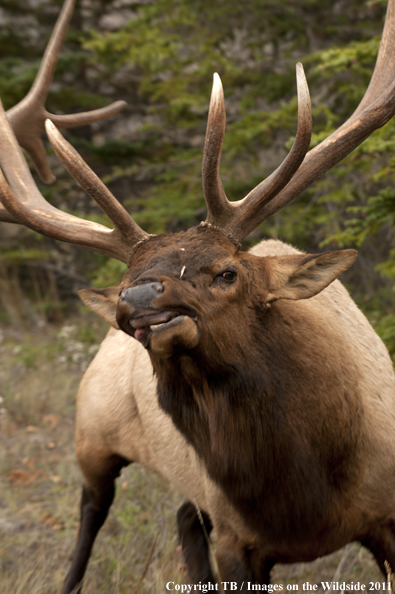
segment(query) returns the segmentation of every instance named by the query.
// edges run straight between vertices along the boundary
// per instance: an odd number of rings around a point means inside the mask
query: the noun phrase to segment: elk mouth
[[[187,315],[178,311],[162,311],[160,312],[148,312],[136,317],[130,318],[129,323],[132,329],[131,335],[142,344],[146,349],[152,335],[161,333],[183,322],[188,317],[196,323],[197,319],[196,314],[195,316]]]

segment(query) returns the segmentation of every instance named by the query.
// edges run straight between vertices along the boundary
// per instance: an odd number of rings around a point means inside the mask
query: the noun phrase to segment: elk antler
[[[389,0],[388,12],[376,66],[370,85],[358,108],[342,127],[306,155],[311,135],[311,111],[307,85],[301,65],[297,65],[298,111],[298,129],[294,144],[289,154],[277,170],[253,190],[242,200],[231,204],[226,198],[219,175],[219,166],[225,126],[225,114],[223,93],[219,77],[215,75],[211,101],[203,162],[203,186],[208,209],[207,222],[220,228],[237,243],[263,221],[285,205],[325,172],[352,151],[376,129],[384,125],[395,114],[395,54],[390,49],[390,42],[395,30],[395,0]],[[135,244],[148,238],[147,234],[138,227],[125,210],[58,132],[51,122],[47,122],[47,132],[61,161],[80,184],[98,203],[114,223],[115,228],[111,230],[106,227],[74,217],[58,210],[46,202],[35,185],[4,111],[0,115],[0,162],[11,188],[7,184],[4,176],[0,175],[0,198],[7,210],[0,210],[0,220],[22,223],[45,235],[84,246],[126,262]],[[67,0],[68,7],[73,0]]]
[[[219,227],[234,240],[239,242],[262,222],[282,208],[362,143],[372,132],[387,123],[395,113],[395,0],[389,0],[383,34],[374,72],[367,91],[354,113],[342,126],[303,157],[303,147],[307,144],[307,105],[301,106],[301,95],[303,103],[308,101],[303,84],[298,85],[299,114],[298,119],[298,133],[290,153],[277,170],[242,200],[232,203],[227,200],[219,177],[219,164],[225,125],[225,113],[223,103],[222,89],[215,82],[210,107],[203,165],[203,187],[208,209],[207,222]],[[306,119],[303,123],[300,148],[296,148],[301,120],[301,107]],[[294,149],[298,154],[291,158]]]
[[[220,158],[225,128],[225,115],[224,98],[221,81],[218,75],[214,74],[214,81],[210,105],[202,168],[203,188],[208,210],[207,223],[212,224],[220,228],[237,243],[248,233],[251,223],[255,229],[255,220],[259,212],[290,180],[301,164],[310,145],[312,126],[311,106],[308,88],[302,65],[298,63],[296,67],[298,100],[298,125],[296,137],[290,152],[277,170],[248,194],[243,200],[233,203],[229,202],[223,189],[219,174]]]
[[[118,101],[104,108],[84,113],[57,116],[49,113],[45,108],[45,104],[56,65],[59,52],[72,16],[75,0],[66,0],[47,47],[38,73],[31,89],[24,99],[5,114],[0,104],[0,162],[10,184],[10,188],[0,170],[0,221],[21,223],[45,235],[84,246],[126,262],[132,245],[149,236],[137,226],[126,211],[90,170],[89,182],[92,196],[115,224],[114,230],[89,221],[82,220],[58,210],[46,202],[36,186],[17,143],[29,153],[43,181],[50,183],[55,179],[51,172],[43,143],[41,139],[47,119],[64,128],[80,126],[104,119],[118,113],[127,103],[123,101]]]
[[[27,96],[15,106],[8,111],[7,115],[19,143],[30,155],[44,183],[52,183],[55,179],[51,171],[41,137],[44,132],[44,122],[48,118],[61,128],[70,128],[84,125],[104,119],[116,114],[127,105],[125,101],[118,101],[104,108],[82,113],[69,115],[58,115],[50,114],[45,108],[45,104],[53,77],[59,53],[67,31],[73,12],[75,0],[66,0],[53,31],[35,80]],[[3,150],[8,150],[5,146]]]
[[[150,237],[133,220],[123,207],[62,137],[50,120],[47,120],[47,131],[59,155],[72,164],[72,168],[78,169],[77,179],[114,223],[114,229],[64,213],[46,202],[35,183],[0,102],[0,146],[6,146],[7,150],[1,156],[1,166],[7,178],[0,173],[0,199],[15,222],[20,223],[44,235],[86,247],[124,262],[128,262],[131,250],[136,243]]]

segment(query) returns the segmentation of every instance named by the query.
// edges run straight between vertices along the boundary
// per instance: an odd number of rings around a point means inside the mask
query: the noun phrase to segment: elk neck
[[[271,534],[274,539],[278,538],[286,523],[303,536],[329,521],[335,511],[334,501],[344,500],[358,476],[359,466],[355,465],[363,415],[358,399],[358,384],[346,346],[339,344],[337,337],[319,325],[319,321],[305,315],[306,302],[279,301],[264,309],[257,299],[249,305],[249,319],[244,322],[241,338],[233,330],[233,348],[226,351],[219,349],[214,335],[207,344],[162,360],[150,354],[158,380],[159,404],[203,460],[211,478],[218,483],[252,528]],[[290,499],[294,501],[294,508],[289,507]]]

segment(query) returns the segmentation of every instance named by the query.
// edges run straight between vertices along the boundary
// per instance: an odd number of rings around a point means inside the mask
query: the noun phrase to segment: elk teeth
[[[151,331],[154,330],[159,327],[163,325],[166,322],[154,325],[151,325],[150,327]]]

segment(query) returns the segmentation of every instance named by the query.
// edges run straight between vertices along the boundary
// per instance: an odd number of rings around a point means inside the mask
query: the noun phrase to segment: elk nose
[[[158,282],[149,282],[144,284],[143,284],[123,290],[120,296],[120,302],[125,302],[131,306],[135,310],[147,309],[152,307],[152,301],[162,293],[164,289],[163,285]]]

